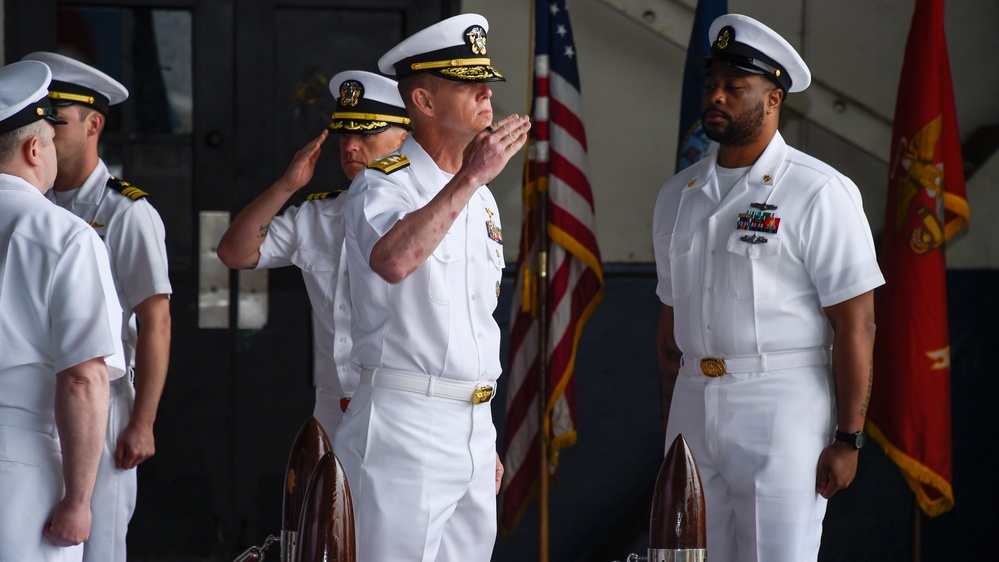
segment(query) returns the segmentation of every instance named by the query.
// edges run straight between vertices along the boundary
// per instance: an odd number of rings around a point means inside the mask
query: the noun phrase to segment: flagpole
[[[548,307],[548,264],[547,205],[547,181],[538,181],[537,229],[538,247],[537,281],[538,317],[539,380],[538,407],[539,420],[538,443],[540,462],[539,485],[539,562],[548,562],[549,538],[549,485],[547,413],[547,400],[548,360],[549,356],[547,343],[549,330]]]
[[[537,177],[537,170],[532,170],[529,157],[526,168],[525,186],[533,177],[536,187],[532,195],[535,212],[535,224],[537,256],[536,273],[533,280],[533,295],[536,305],[538,332],[538,431],[537,446],[539,454],[539,497],[538,558],[539,562],[549,562],[549,485],[547,413],[547,384],[549,367],[548,340],[549,327],[548,308],[548,260],[547,207],[548,199],[547,178]],[[536,23],[535,16],[536,0],[531,0],[529,17],[531,33],[528,67],[530,79],[528,85],[528,103],[529,113],[533,111],[534,87],[534,69]]]

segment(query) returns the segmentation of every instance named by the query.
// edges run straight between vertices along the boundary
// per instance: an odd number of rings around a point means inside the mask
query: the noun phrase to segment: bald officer
[[[82,559],[81,542],[87,538],[91,527],[90,503],[108,416],[108,377],[120,377],[125,371],[119,335],[121,319],[105,250],[89,225],[45,200],[43,193],[50,189],[57,174],[53,124],[61,124],[46,97],[51,71],[41,62],[17,62],[0,69],[0,305],[0,549],[2,560],[73,561]]]
[[[134,511],[136,499],[136,466],[155,453],[153,427],[167,373],[171,333],[169,298],[172,290],[168,275],[163,222],[143,191],[111,175],[98,154],[98,141],[106,123],[109,107],[127,99],[127,89],[103,72],[68,57],[46,51],[26,55],[25,60],[38,60],[50,66],[54,77],[49,96],[67,125],[57,130],[55,139],[59,162],[54,188],[47,197],[89,223],[105,243],[122,311],[122,338],[130,376],[115,381],[111,387],[110,425],[94,498],[95,526],[84,550],[87,562],[125,562],[127,525]]]
[[[358,560],[484,561],[490,558],[495,539],[498,462],[489,402],[500,374],[499,329],[493,317],[503,265],[501,224],[495,199],[486,186],[528,139],[529,119],[514,115],[494,123],[488,82],[504,79],[490,64],[486,42],[488,23],[480,15],[466,14],[444,20],[408,38],[380,58],[379,70],[399,77],[399,88],[414,129],[398,153],[378,160],[354,179],[344,213],[353,305],[351,361],[361,370],[360,384],[337,435],[337,453],[344,465],[354,501]]]
[[[720,147],[670,180],[660,191],[654,215],[654,242],[662,307],[658,344],[668,418],[666,444],[682,432],[696,458],[705,489],[708,550],[711,560],[778,562],[797,562],[817,559],[827,497],[850,484],[855,475],[872,381],[871,363],[874,337],[873,289],[883,283],[858,187],[833,168],[786,145],[776,126],[785,95],[804,90],[810,83],[809,69],[794,49],[774,31],[745,15],[720,16],[710,27],[711,49],[703,61],[707,66],[702,121],[707,136]]]
[[[351,180],[374,160],[398,150],[409,131],[410,124],[395,81],[365,71],[345,71],[334,76],[328,84],[337,106],[328,129],[298,152],[282,177],[253,201],[237,216],[220,241],[217,252],[224,264],[235,269],[268,269],[293,265],[301,269],[313,311],[316,402],[314,413],[335,446],[335,433],[358,382],[359,372],[349,366],[351,316],[346,259],[342,259],[344,240],[343,206],[347,199],[341,191],[311,194],[306,202],[277,216],[290,197],[311,180],[323,144],[330,133],[338,136],[340,164],[345,174]]]

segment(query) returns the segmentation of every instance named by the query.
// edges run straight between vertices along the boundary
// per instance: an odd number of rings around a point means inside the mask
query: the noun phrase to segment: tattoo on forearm
[[[257,237],[262,238],[266,237],[269,232],[270,223],[266,225],[260,226],[258,229],[258,233]]]
[[[862,417],[866,417],[870,401],[873,381],[873,361],[872,361],[869,372],[868,379],[868,383],[866,395],[863,403],[861,409],[860,413]]]

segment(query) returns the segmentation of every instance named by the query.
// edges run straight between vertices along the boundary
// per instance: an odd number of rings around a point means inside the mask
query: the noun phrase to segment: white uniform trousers
[[[834,427],[835,406],[829,367],[817,366],[751,373],[730,373],[714,378],[702,375],[696,364],[683,365],[675,387],[667,429],[667,447],[682,432],[697,463],[704,488],[707,523],[707,551],[710,559],[734,562],[800,562],[817,559],[826,505],[826,500],[816,493],[816,468],[820,453],[830,443]]]
[[[101,456],[94,493],[91,504],[93,519],[90,537],[84,544],[84,562],[126,562],[126,537],[128,524],[134,512],[137,492],[136,469],[121,470],[115,467],[114,457],[119,436],[129,423],[134,399],[134,388],[128,374],[111,382],[108,426],[104,449]]]
[[[489,402],[475,405],[471,402],[372,385],[371,378],[362,375],[362,380],[350,403],[336,438],[337,456],[345,467],[354,507],[358,562],[412,561],[431,562],[487,562],[491,557],[496,535],[495,458],[495,433]]]
[[[21,423],[15,418],[21,416],[35,417],[21,410],[0,408],[0,562],[38,561],[43,562],[77,562],[82,560],[82,544],[71,547],[57,547],[44,538],[42,531],[55,506],[64,497],[64,489],[60,443],[53,424]]]
[[[316,400],[313,414],[325,431],[331,443],[331,447],[335,445],[335,435],[340,425],[344,415],[341,404],[341,396],[336,396],[318,386],[316,389]]]

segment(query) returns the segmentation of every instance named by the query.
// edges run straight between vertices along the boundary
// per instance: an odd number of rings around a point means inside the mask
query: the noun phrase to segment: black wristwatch
[[[860,431],[853,433],[848,433],[838,430],[835,432],[835,439],[846,443],[858,450],[862,448],[866,442],[866,435],[864,431]]]

